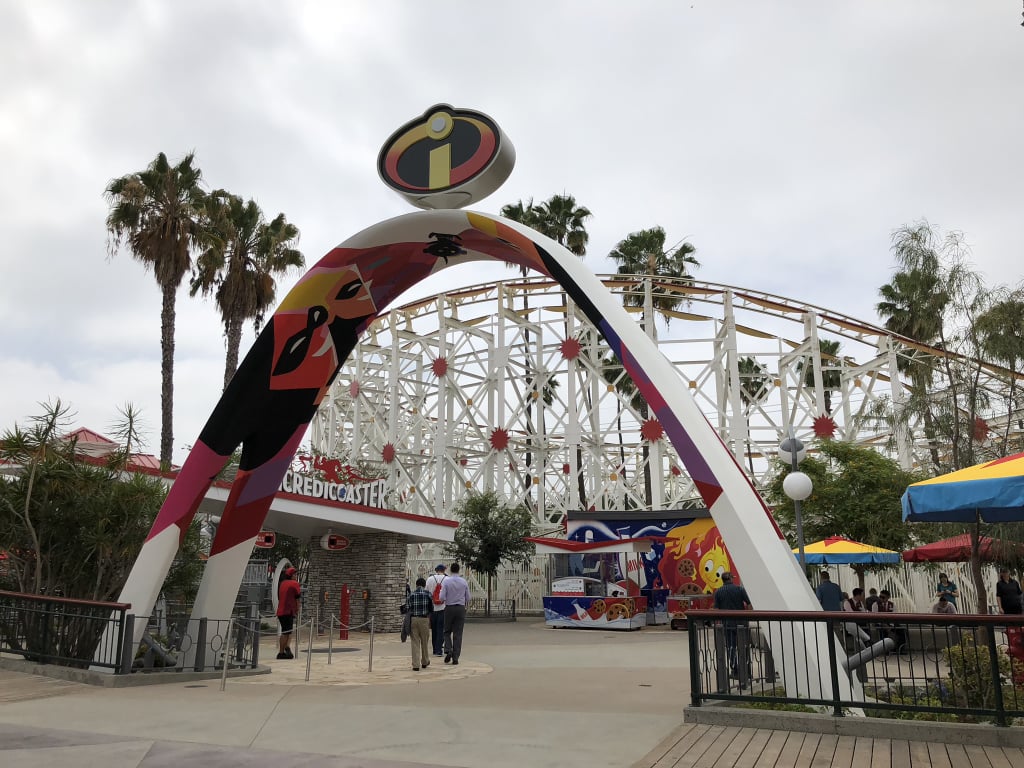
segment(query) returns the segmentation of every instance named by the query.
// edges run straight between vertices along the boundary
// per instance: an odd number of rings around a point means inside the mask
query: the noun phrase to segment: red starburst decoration
[[[681,471],[679,467],[678,466],[673,464],[670,469],[671,473],[673,476],[677,476],[681,475]]]
[[[389,442],[383,446],[381,453],[383,461],[389,464],[394,461],[396,454],[395,446]]]
[[[813,424],[813,431],[816,437],[823,438],[827,438],[831,439],[835,434],[837,426],[833,419],[829,416],[819,416],[814,419]]]
[[[663,436],[664,432],[662,425],[655,419],[648,419],[641,425],[641,435],[650,442],[658,440]]]
[[[980,417],[975,417],[973,429],[973,437],[976,442],[983,442],[987,439],[990,429],[984,419]]]
[[[508,431],[502,428],[495,428],[492,432],[489,438],[489,442],[492,448],[497,451],[505,450],[509,444],[509,435]]]
[[[569,338],[560,343],[560,350],[563,358],[567,360],[572,360],[578,357],[581,352],[581,346],[579,341],[574,338]]]
[[[438,378],[444,377],[448,369],[448,364],[446,358],[442,357],[437,357],[432,363],[432,370],[435,376]]]
[[[563,474],[569,474],[571,470],[570,464],[566,463],[564,463],[562,468]]]
[[[349,386],[349,393],[351,398],[357,398],[359,394],[360,388],[358,381],[352,381]]]

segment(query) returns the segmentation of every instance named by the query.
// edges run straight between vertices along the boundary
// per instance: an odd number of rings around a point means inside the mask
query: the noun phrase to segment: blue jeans
[[[446,611],[442,610],[434,610],[431,615],[430,620],[431,638],[432,650],[435,655],[441,655],[443,652],[444,619]]]

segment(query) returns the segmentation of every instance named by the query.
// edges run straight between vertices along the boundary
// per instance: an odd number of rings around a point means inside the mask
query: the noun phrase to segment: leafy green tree
[[[494,491],[466,496],[454,509],[454,515],[461,522],[454,535],[454,543],[447,545],[444,552],[473,569],[487,575],[487,614],[490,610],[492,580],[502,563],[517,564],[527,563],[535,552],[535,545],[524,538],[531,535],[531,514],[523,507],[512,507],[506,506]]]
[[[224,379],[225,388],[237,369],[242,328],[246,321],[253,320],[257,333],[267,311],[275,305],[277,284],[275,278],[304,265],[303,255],[294,247],[299,237],[299,230],[280,213],[268,222],[259,206],[252,200],[245,202],[237,196],[218,189],[209,195],[205,204],[205,213],[216,236],[196,261],[196,270],[190,284],[191,295],[201,292],[205,295],[213,295],[221,315],[227,344]]]
[[[173,453],[173,381],[176,305],[176,295],[184,277],[191,269],[193,251],[198,251],[209,242],[209,232],[204,225],[203,210],[205,195],[201,187],[202,173],[194,164],[194,154],[190,153],[173,166],[162,151],[144,170],[111,180],[104,193],[110,207],[106,222],[109,252],[113,255],[123,246],[137,260],[153,272],[162,294],[161,321],[161,426],[160,461],[165,470],[170,467]]]
[[[923,476],[902,469],[897,462],[872,449],[845,442],[823,440],[814,445],[814,451],[801,462],[800,469],[812,479],[813,491],[810,497],[802,502],[802,518],[806,541],[813,541],[833,536],[842,536],[874,546],[901,551],[911,543],[909,527],[902,520],[901,497],[909,484],[919,481]],[[783,482],[790,468],[776,459],[777,472],[764,493],[767,502],[773,506],[775,517],[790,543],[795,546],[795,513],[793,502],[783,492]]]
[[[960,233],[941,234],[924,221],[898,229],[893,236],[893,250],[898,270],[891,283],[879,289],[883,300],[877,307],[889,328],[928,346],[905,363],[910,382],[904,402],[884,404],[882,414],[896,433],[911,422],[922,422],[931,453],[933,473],[942,474],[1006,455],[1012,433],[1008,422],[1001,432],[989,429],[989,421],[1011,420],[1021,407],[1017,382],[1021,375],[1012,365],[1020,359],[1020,323],[1024,294],[1021,289],[1011,290],[1003,286],[989,287],[970,263],[970,251]],[[972,556],[970,569],[979,597],[978,612],[988,612],[980,560]],[[998,376],[1008,384],[994,393],[982,373]],[[975,545],[983,532],[980,520],[970,529]],[[1001,369],[986,358],[1012,364],[1008,369]]]
[[[138,443],[136,414],[129,407],[122,411],[123,420],[117,431],[124,447],[101,460],[79,455],[75,441],[64,438],[68,410],[58,402],[46,406],[43,414],[30,420],[28,427],[15,426],[0,437],[0,461],[15,469],[0,481],[0,548],[8,553],[7,586],[21,592],[97,601],[112,601],[118,596],[166,494],[163,482],[144,474],[128,472],[130,459]],[[85,662],[91,659],[101,631],[94,622],[69,620],[59,632],[53,631],[48,616],[22,616],[24,647],[29,659],[35,653],[60,656]],[[198,525],[191,526],[164,585],[165,594],[177,599],[194,600],[201,568]]]
[[[18,591],[108,602],[117,597],[166,494],[163,482],[142,473],[127,473],[131,457],[138,449],[137,413],[127,406],[115,433],[122,447],[100,461],[79,455],[75,441],[66,439],[68,408],[57,401],[23,427],[15,425],[0,437],[0,460],[18,469],[0,482],[0,549],[8,551],[12,583]],[[182,552],[164,587],[193,597],[201,564],[198,557],[198,525],[189,530]]]

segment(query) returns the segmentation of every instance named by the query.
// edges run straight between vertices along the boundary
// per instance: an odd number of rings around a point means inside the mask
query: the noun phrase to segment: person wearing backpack
[[[445,603],[440,597],[441,587],[446,577],[446,565],[438,564],[435,568],[435,573],[426,580],[426,589],[432,598],[432,610],[430,628],[432,651],[434,656],[443,656],[443,646]]]

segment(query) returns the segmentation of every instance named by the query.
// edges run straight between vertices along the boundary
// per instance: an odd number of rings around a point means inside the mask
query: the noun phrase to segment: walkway
[[[634,764],[633,768],[944,768],[1018,768],[1024,765],[1024,749],[936,743],[928,742],[866,738],[696,724],[680,726],[645,758]]]
[[[591,630],[551,630],[535,619],[510,624],[468,624],[462,664],[453,668],[435,657],[427,671],[413,672],[408,649],[394,634],[376,638],[371,672],[366,634],[336,642],[330,665],[323,639],[310,658],[310,683],[305,683],[306,653],[286,662],[273,659],[271,637],[260,651],[273,671],[268,675],[230,679],[222,693],[219,680],[107,689],[0,671],[0,764],[6,768],[70,764],[87,768],[201,768],[239,764],[251,768],[429,768],[440,766],[503,768],[676,768],[680,766],[809,766],[816,768],[867,766],[930,766],[1006,768],[1024,765],[1021,750],[866,739],[680,723],[688,697],[686,633],[655,627],[632,633]]]

